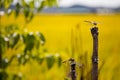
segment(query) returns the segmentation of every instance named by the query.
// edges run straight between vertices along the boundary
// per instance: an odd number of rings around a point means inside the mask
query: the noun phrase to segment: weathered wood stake
[[[93,48],[92,61],[92,80],[98,80],[98,27],[94,26],[95,27],[91,28],[91,32],[93,40]]]
[[[76,63],[74,59],[73,60],[72,58],[68,60],[72,63],[70,63],[71,69],[71,78],[72,80],[76,80],[76,71],[75,66],[76,68]]]

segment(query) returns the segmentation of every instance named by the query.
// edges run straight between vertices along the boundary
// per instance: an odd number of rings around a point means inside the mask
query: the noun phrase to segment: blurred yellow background
[[[9,16],[10,17],[4,16],[2,16],[2,22],[0,22],[4,25],[12,24],[16,24],[20,26],[21,29],[26,30],[29,32],[32,32],[39,31],[43,33],[46,39],[46,43],[45,44],[42,48],[42,50],[47,50],[47,53],[54,54],[56,54],[55,55],[59,53],[62,57],[63,61],[64,60],[71,58],[72,54],[72,49],[75,48],[74,55],[75,59],[77,60],[79,55],[83,54],[86,52],[87,52],[89,57],[88,58],[89,63],[91,62],[92,48],[92,39],[90,31],[90,28],[93,26],[89,24],[84,22],[86,20],[94,21],[98,22],[99,32],[99,66],[101,66],[104,60],[106,62],[100,72],[99,76],[99,80],[119,80],[120,78],[120,48],[120,14],[98,15],[100,14],[37,14],[30,23],[26,24],[25,23],[23,15],[21,14],[16,20],[13,15]],[[32,64],[28,64],[24,66],[20,66],[20,68],[19,69],[15,69],[14,67],[7,68],[9,73],[14,72],[18,70],[24,74],[22,75],[28,75],[23,77],[26,80],[63,80],[66,75],[66,68],[65,68],[63,63],[61,68],[57,68],[56,64],[49,70],[47,70],[45,66],[46,66],[45,62],[41,65],[38,64],[34,62]]]

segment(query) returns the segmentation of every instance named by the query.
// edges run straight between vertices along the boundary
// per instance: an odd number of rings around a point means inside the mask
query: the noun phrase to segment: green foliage
[[[20,38],[20,35],[19,34],[15,32],[16,33],[14,33],[9,36],[8,37],[9,41],[8,42],[10,47],[13,48],[14,48],[15,44],[16,45]]]
[[[0,8],[4,8],[5,13],[9,16],[9,14],[10,16],[13,11],[15,12],[15,17],[18,17],[21,11],[22,12],[23,12],[25,19],[26,22],[30,22],[34,16],[34,14],[35,10],[39,12],[40,11],[46,6],[51,7],[57,5],[57,4],[56,0],[42,0],[44,1],[40,0],[28,0],[30,1],[23,0],[19,0],[15,3],[13,4],[13,1],[15,0],[0,0]],[[10,10],[10,6],[12,5],[16,6],[15,7],[15,9]],[[39,4],[37,8],[36,5],[36,4]]]
[[[24,65],[28,64],[31,60],[35,60],[36,61],[41,65],[45,60],[46,58],[46,61],[48,69],[51,69],[56,60],[58,61],[58,66],[62,65],[61,64],[61,59],[59,56],[58,59],[53,56],[49,56],[40,57],[40,45],[44,45],[46,41],[44,35],[42,33],[38,32],[35,33],[31,32],[26,33],[22,31],[18,28],[18,26],[11,24],[13,25],[3,26],[2,27],[0,34],[0,56],[2,56],[2,58],[0,58],[0,64],[1,62],[0,69],[0,80],[8,80],[9,75],[12,75],[12,80],[22,80],[22,76],[16,73],[12,74],[10,74],[7,72],[7,68],[9,68],[15,60],[16,62],[17,60],[18,66],[15,67],[19,67],[20,65]],[[22,13],[24,14],[24,16],[26,23],[30,22],[33,19],[35,11],[40,11],[46,6],[51,7],[56,5],[56,0],[46,0],[42,1],[38,0],[30,0],[27,2],[24,0],[18,0],[16,1],[18,2],[14,3],[15,9],[10,10],[10,6],[13,5],[13,1],[15,0],[0,0],[0,8],[3,8],[6,15],[7,14],[9,17],[13,11],[16,18]],[[5,54],[10,48],[11,52],[9,52],[10,56],[9,58],[5,56],[7,55]],[[40,4],[40,6],[36,7],[35,4],[36,2]]]
[[[2,26],[1,24],[1,29],[2,35],[6,35],[14,33],[14,32],[18,32],[19,28],[17,25],[11,24],[10,25]]]
[[[0,71],[0,79],[3,80],[7,80],[8,78],[8,73],[7,75],[6,71]]]
[[[16,74],[15,75],[14,73],[13,78],[12,80],[22,80],[22,77]]]
[[[36,32],[36,35],[41,39],[41,43],[43,46],[46,40],[45,39],[45,38],[42,33],[38,32]]]
[[[6,42],[5,42],[4,38],[0,33],[0,54],[4,53],[5,49]]]
[[[56,0],[47,0],[49,6],[52,6],[56,4],[57,3]]]
[[[31,51],[34,47],[35,43],[35,39],[36,40],[34,35],[31,33],[30,33],[26,35],[22,35],[25,36],[23,38],[25,46],[26,44],[25,51],[24,50],[25,54],[27,51]]]
[[[18,2],[15,7],[16,7],[15,14],[16,17],[19,15],[21,6],[20,5]]]
[[[54,64],[55,60],[55,59],[53,55],[49,55],[46,57],[47,65],[48,69],[51,69]]]
[[[63,64],[61,64],[62,62],[62,58],[59,56],[57,60],[58,64],[58,68],[59,67]]]
[[[42,1],[41,4],[42,5],[38,7],[38,11],[41,11],[45,5],[45,1]]]
[[[37,58],[38,63],[41,64],[43,63],[44,59],[45,58]]]
[[[7,78],[9,75],[6,70],[6,69],[10,67],[12,62],[14,62],[16,60],[18,64],[17,64],[18,66],[17,67],[21,66],[19,65],[24,65],[29,64],[30,60],[34,60],[35,61],[39,64],[42,65],[43,62],[46,62],[47,64],[48,70],[52,68],[56,61],[57,61],[58,65],[58,67],[60,67],[62,62],[62,60],[60,56],[56,56],[56,58],[54,55],[50,54],[51,55],[41,57],[39,50],[40,50],[40,45],[42,46],[44,45],[46,40],[45,39],[44,35],[42,33],[38,32],[34,33],[35,32],[21,32],[17,26],[13,25],[9,25],[11,26],[2,26],[2,28],[0,36],[0,45],[1,43],[0,48],[1,54],[3,54],[2,61],[2,67],[0,72],[0,76],[2,76],[2,80],[7,80]],[[5,53],[6,53],[8,49],[11,49],[13,51],[17,51],[13,54],[12,52],[9,52],[11,57],[7,58]],[[23,78],[21,77],[17,74],[13,74],[13,75],[12,79],[14,80],[18,79],[20,80]]]

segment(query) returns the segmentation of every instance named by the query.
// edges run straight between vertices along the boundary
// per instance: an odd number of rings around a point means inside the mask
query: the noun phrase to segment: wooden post
[[[74,59],[73,60],[72,58],[68,60],[72,63],[70,63],[71,69],[71,78],[72,80],[76,80],[76,71],[75,66],[76,68],[76,63]]]
[[[91,32],[93,40],[93,48],[92,61],[92,80],[98,80],[98,27],[94,26],[95,27],[91,28]]]

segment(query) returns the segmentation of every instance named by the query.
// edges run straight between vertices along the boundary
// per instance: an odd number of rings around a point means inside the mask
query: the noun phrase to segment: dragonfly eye
[[[97,25],[97,22],[93,22],[93,25]]]

